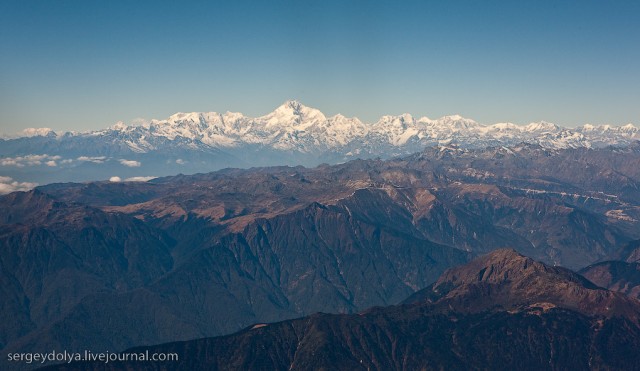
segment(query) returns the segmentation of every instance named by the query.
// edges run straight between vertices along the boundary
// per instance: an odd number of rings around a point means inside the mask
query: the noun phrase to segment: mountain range
[[[309,369],[360,370],[472,369],[511,370],[569,369],[574,370],[637,370],[640,366],[640,301],[599,287],[579,275],[564,268],[547,266],[507,248],[485,255],[465,265],[447,270],[436,282],[407,299],[403,305],[373,308],[356,314],[316,314],[298,319],[276,323],[257,323],[233,335],[128,349],[133,353],[171,353],[179,355],[179,361],[153,362],[75,363],[48,368],[58,370],[108,370],[131,369],[156,370],[166,369],[187,370],[305,370]]]
[[[280,321],[321,312],[355,314],[372,307],[393,305],[435,282],[445,270],[502,247],[509,247],[550,265],[579,269],[602,261],[637,258],[634,242],[640,239],[640,147],[549,150],[538,145],[522,144],[475,150],[452,147],[429,148],[412,155],[389,160],[369,159],[311,168],[285,166],[247,169],[227,169],[203,174],[170,176],[143,182],[114,182],[58,183],[0,197],[0,252],[2,313],[14,320],[0,323],[0,346],[5,353],[50,349],[118,351],[134,346],[229,334],[255,323]]]
[[[46,128],[24,130],[20,137],[0,139],[0,174],[14,180],[5,182],[7,191],[31,188],[30,183],[99,180],[111,178],[123,180],[137,180],[180,173],[206,172],[228,167],[248,168],[253,166],[296,165],[314,166],[323,163],[335,164],[358,158],[390,158],[420,151],[426,147],[452,145],[467,149],[517,145],[522,142],[539,145],[545,149],[623,147],[636,143],[640,138],[640,130],[631,124],[619,127],[586,125],[574,128],[564,128],[551,123],[540,122],[523,125],[508,123],[484,125],[458,115],[446,116],[438,119],[416,118],[408,114],[383,116],[376,123],[364,123],[358,119],[338,115],[327,117],[317,109],[307,107],[296,101],[288,101],[269,114],[255,118],[232,112],[178,113],[165,120],[154,120],[138,125],[117,124],[107,129],[97,131],[56,133]]]
[[[622,353],[638,344],[637,298],[640,293],[640,141],[635,126],[562,128],[548,123],[483,125],[456,115],[437,120],[387,115],[373,125],[339,115],[327,118],[319,111],[290,100],[269,115],[251,119],[240,114],[190,113],[136,126],[117,125],[102,131],[57,134],[45,129],[33,129],[24,137],[1,140],[0,144],[0,203],[0,291],[4,297],[0,309],[9,320],[0,324],[0,348],[4,353],[40,351],[44,349],[119,351],[135,346],[183,341],[166,345],[184,354],[214,352],[205,367],[315,367],[337,365],[341,368],[456,368],[459,364],[496,368],[546,364],[614,369],[635,358]],[[509,337],[523,353],[497,354]],[[289,164],[293,166],[258,167],[271,164]],[[558,355],[576,353],[575,360]],[[300,346],[303,337],[314,341]]]

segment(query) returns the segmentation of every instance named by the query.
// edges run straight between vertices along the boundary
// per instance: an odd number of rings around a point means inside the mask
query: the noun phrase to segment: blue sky
[[[51,127],[57,130],[86,130],[106,127],[120,120],[164,118],[178,111],[239,111],[251,116],[265,115],[287,99],[296,99],[329,115],[340,113],[373,122],[384,114],[408,113],[433,117],[457,113],[484,123],[512,121],[518,123],[546,120],[570,127],[585,123],[640,124],[640,2],[634,1],[319,1],[182,1],[0,0],[0,132],[12,133],[27,127]]]

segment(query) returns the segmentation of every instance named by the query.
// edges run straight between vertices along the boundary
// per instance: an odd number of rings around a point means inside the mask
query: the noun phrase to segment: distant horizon
[[[534,3],[462,0],[442,1],[330,0],[321,2],[269,1],[201,1],[171,2],[114,0],[107,2],[71,0],[63,2],[7,0],[0,5],[0,133],[12,135],[26,128],[49,127],[58,132],[100,130],[121,121],[164,119],[177,112],[238,112],[258,118],[292,97],[312,105],[328,115],[342,114],[371,124],[381,116],[408,113],[416,117],[439,117],[456,114],[487,124],[503,122],[524,123],[544,121],[570,128],[586,124],[619,126],[640,123],[640,28],[640,2],[562,1],[543,0]]]

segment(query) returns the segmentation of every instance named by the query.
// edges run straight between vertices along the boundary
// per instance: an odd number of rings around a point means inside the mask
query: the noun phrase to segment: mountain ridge
[[[571,129],[544,122],[519,125],[508,123],[484,125],[458,115],[444,116],[438,119],[416,118],[409,114],[382,116],[376,123],[367,123],[338,114],[327,118],[320,110],[305,106],[296,101],[288,101],[270,113],[254,118],[238,113],[196,112],[175,114],[164,120],[152,120],[139,125],[116,124],[106,129],[84,132],[56,133],[49,129],[27,129],[22,137],[0,140],[0,168],[3,176],[0,191],[26,188],[32,183],[44,183],[106,179],[139,179],[183,173],[207,172],[227,167],[247,168],[255,166],[293,165],[316,166],[322,163],[336,164],[356,159],[381,158],[386,159],[421,152],[426,148],[455,146],[464,149],[481,149],[493,147],[514,147],[526,142],[549,150],[610,147],[627,148],[640,144],[640,130],[632,125],[615,127],[590,125]]]
[[[509,249],[500,249],[444,273],[437,282],[449,282],[448,291],[460,293],[460,299],[473,310],[453,305],[448,295],[438,291],[438,283],[424,290],[431,292],[433,300],[420,300],[391,307],[375,307],[359,313],[347,315],[318,313],[303,318],[274,323],[258,323],[232,335],[133,348],[126,351],[132,353],[177,353],[179,360],[172,362],[117,362],[113,363],[83,362],[52,366],[49,370],[107,370],[133,367],[150,370],[286,369],[293,370],[319,369],[355,370],[453,369],[532,369],[638,369],[640,357],[634,350],[640,345],[640,301],[595,286],[574,272],[558,270],[523,256]],[[481,281],[501,281],[501,289],[511,293],[499,306],[487,307],[473,305],[493,299],[491,290],[475,290],[478,276]],[[561,295],[542,298],[539,293],[549,287],[559,287]],[[525,278],[530,280],[530,287],[524,291],[515,290]],[[601,301],[602,295],[609,298],[608,305],[617,310],[607,312]],[[517,277],[519,272],[529,271],[526,277]],[[456,275],[467,278],[450,281]],[[487,268],[494,268],[493,274],[487,274]]]
[[[321,311],[354,313],[375,305],[392,305],[434,282],[445,269],[468,260],[471,256],[507,246],[543,262],[578,269],[608,257],[627,245],[620,254],[634,255],[640,217],[640,153],[637,148],[548,150],[537,144],[474,150],[451,146],[425,149],[414,155],[387,160],[356,160],[337,165],[232,169],[193,175],[179,175],[142,182],[99,182],[55,184],[0,197],[0,243],[7,247],[0,254],[4,277],[5,309],[15,320],[6,323],[9,337],[1,340],[7,351],[69,349],[122,350],[140,344],[151,344],[231,333],[259,321],[271,322]],[[453,306],[460,297],[473,298],[472,293],[496,292],[485,303],[480,295],[474,299],[478,308],[495,303],[510,305],[508,292],[495,289],[493,281],[450,297]],[[163,250],[162,270],[147,256]],[[49,284],[84,283],[68,291]],[[548,302],[555,297],[538,295],[536,302]],[[542,272],[529,262],[530,274]],[[568,290],[585,291],[575,282]],[[549,267],[557,276],[566,271]]]
[[[617,316],[627,317],[640,326],[640,303],[621,293],[610,291],[598,286],[579,274],[562,267],[551,267],[522,255],[511,249],[497,249],[462,266],[452,268],[444,272],[436,282],[427,288],[413,294],[405,303],[414,303],[426,298],[428,302],[434,302],[443,307],[461,312],[479,312],[501,308],[517,307],[524,302],[537,303],[553,302],[553,305],[576,311],[591,316],[603,316],[609,318]]]
[[[347,128],[358,128],[356,136],[365,140],[373,134],[386,136],[389,144],[404,144],[403,139],[415,137],[420,140],[428,136],[439,141],[446,140],[442,134],[454,134],[461,130],[474,130],[477,135],[484,136],[486,140],[502,140],[510,144],[515,144],[508,137],[520,135],[520,141],[529,141],[536,138],[527,138],[525,134],[553,134],[564,141],[537,140],[547,147],[556,148],[602,146],[600,142],[595,145],[589,135],[596,134],[602,136],[608,134],[616,135],[618,140],[624,138],[632,140],[640,139],[639,129],[631,123],[619,126],[587,124],[573,128],[568,128],[543,121],[526,124],[500,123],[485,125],[456,114],[433,119],[426,117],[414,118],[411,114],[383,115],[376,122],[364,123],[355,117],[348,118],[340,114],[326,117],[320,110],[306,106],[296,100],[288,100],[268,114],[253,118],[234,112],[178,112],[163,120],[154,119],[139,125],[128,125],[120,122],[106,129],[83,132],[64,132],[59,134],[49,128],[29,128],[13,138],[41,136],[57,137],[95,135],[105,134],[110,131],[133,132],[146,129],[148,135],[163,136],[172,140],[179,136],[196,140],[201,140],[204,144],[223,148],[235,146],[245,143],[253,143],[260,138],[260,144],[269,144],[287,149],[295,148],[284,142],[268,142],[276,132],[281,131],[289,135],[309,130],[313,135],[317,127],[331,128],[344,135]],[[459,137],[473,146],[472,135]],[[148,150],[153,148],[146,148],[131,144],[133,150]],[[257,134],[267,134],[263,139]],[[320,142],[326,138],[316,137]],[[249,137],[240,139],[240,134]],[[327,147],[332,148],[331,143],[327,143]]]

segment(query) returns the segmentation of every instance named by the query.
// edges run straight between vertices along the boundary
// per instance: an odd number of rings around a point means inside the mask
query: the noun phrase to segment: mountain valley
[[[626,370],[637,369],[640,359],[637,350],[640,345],[640,301],[597,287],[582,277],[566,269],[547,266],[508,249],[494,251],[467,264],[447,271],[432,285],[414,295],[402,305],[371,309],[355,314],[345,315],[320,313],[289,321],[251,326],[233,335],[129,349],[128,352],[143,353],[147,351],[178,354],[179,361],[155,362],[73,363],[50,368],[57,370],[113,370],[132,367],[148,370],[171,369],[192,370],[325,369],[348,370],[474,369],[523,370],[550,369],[599,369]]]
[[[3,325],[3,352],[21,352],[44,349],[119,351],[133,346],[226,335],[258,322],[275,322],[319,312],[354,314],[372,307],[394,305],[435,282],[446,269],[466,263],[474,257],[506,246],[546,264],[578,269],[619,256],[635,256],[634,241],[640,239],[639,149],[547,149],[536,145],[478,149],[438,147],[392,160],[356,160],[334,166],[227,169],[211,173],[165,177],[143,182],[57,183],[1,197],[0,242],[2,271],[3,311],[16,320]],[[601,285],[624,292],[619,286],[597,281]]]

